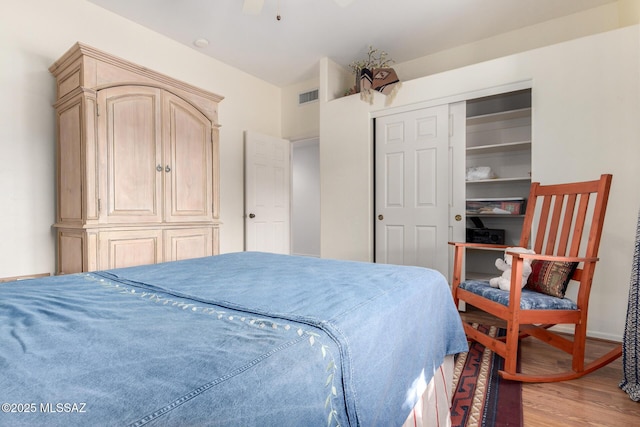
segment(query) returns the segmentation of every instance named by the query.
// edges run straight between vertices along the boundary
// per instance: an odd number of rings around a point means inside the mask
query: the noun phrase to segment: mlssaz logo
[[[86,413],[86,403],[52,403],[40,403],[40,412],[45,413]]]

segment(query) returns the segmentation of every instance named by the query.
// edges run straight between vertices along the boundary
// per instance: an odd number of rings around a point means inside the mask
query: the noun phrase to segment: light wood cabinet
[[[145,264],[217,254],[219,245],[219,161],[217,107],[221,97],[78,43],[49,68],[57,82],[57,101],[55,105],[58,123],[56,232],[57,236],[57,270],[60,274]]]

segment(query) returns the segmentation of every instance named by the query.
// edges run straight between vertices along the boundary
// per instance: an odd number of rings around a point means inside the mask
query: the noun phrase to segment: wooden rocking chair
[[[452,290],[455,303],[463,301],[506,322],[506,336],[497,339],[484,334],[465,322],[464,327],[468,338],[475,340],[504,358],[504,370],[499,373],[505,379],[527,382],[551,382],[575,379],[606,365],[621,355],[621,345],[599,358],[585,365],[585,348],[589,297],[595,267],[612,176],[603,174],[599,180],[555,185],[532,184],[526,210],[519,246],[533,249],[535,254],[509,253],[513,256],[510,291],[490,287],[488,281],[468,280],[461,283],[462,268],[466,249],[506,249],[504,245],[450,242],[454,247],[454,266]],[[518,347],[521,339],[531,336],[572,355],[572,370],[560,373],[534,375],[517,372]],[[548,329],[557,324],[574,324],[574,335],[572,339]],[[569,278],[579,285],[576,301],[563,297]],[[525,259],[532,261],[532,271],[526,287],[522,289],[522,273]],[[535,232],[535,239],[531,242],[531,237]]]

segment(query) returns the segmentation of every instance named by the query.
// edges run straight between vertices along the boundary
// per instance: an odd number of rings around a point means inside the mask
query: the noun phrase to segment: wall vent
[[[302,93],[299,94],[299,105],[302,105],[308,103],[313,102],[318,100],[318,89],[315,89],[310,91]]]

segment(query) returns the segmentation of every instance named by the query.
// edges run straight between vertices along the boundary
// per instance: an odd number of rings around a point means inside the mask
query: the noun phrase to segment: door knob
[[[384,218],[385,217],[381,214],[377,216],[379,217],[378,218],[379,220],[383,220]]]
[[[171,170],[170,166],[168,165],[166,165],[165,170],[165,172],[169,173]]]
[[[255,214],[251,213],[249,214],[249,218],[255,218]]]
[[[457,221],[461,221],[462,220],[462,216],[458,214],[458,215],[455,216],[455,220]]]
[[[163,169],[161,165],[159,163],[156,167],[156,169],[158,172],[162,172]]]

